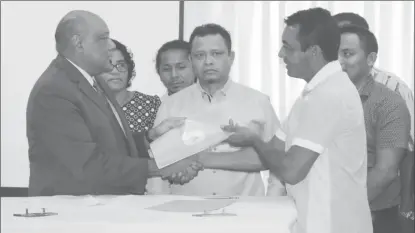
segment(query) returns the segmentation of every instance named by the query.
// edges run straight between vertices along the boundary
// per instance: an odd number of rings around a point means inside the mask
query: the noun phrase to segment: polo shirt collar
[[[216,95],[226,96],[229,91],[230,88],[233,84],[233,82],[229,77],[228,80],[225,84],[223,88],[217,91],[215,94]],[[200,84],[200,82],[198,82],[195,84],[202,95],[202,97],[206,95],[210,96],[210,94],[203,89]]]
[[[365,78],[367,79],[363,87],[358,90],[359,95],[362,96],[369,97],[373,89],[375,82],[374,78],[373,77],[371,73],[369,76],[369,77]]]

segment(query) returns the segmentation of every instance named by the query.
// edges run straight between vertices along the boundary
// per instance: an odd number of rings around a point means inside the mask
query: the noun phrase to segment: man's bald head
[[[75,10],[70,12],[63,17],[59,23],[56,30],[55,34],[56,48],[59,53],[63,53],[70,45],[73,38],[75,35],[82,37],[89,31],[88,29],[90,26],[88,21],[103,21],[99,16],[93,13],[86,11],[79,10]]]
[[[91,12],[79,10],[75,10],[70,12],[63,17],[59,23],[55,32],[56,48],[58,53],[69,59],[92,75],[94,75],[112,70],[112,67],[109,63],[109,50],[115,46],[109,38],[109,30],[105,22],[97,15]]]

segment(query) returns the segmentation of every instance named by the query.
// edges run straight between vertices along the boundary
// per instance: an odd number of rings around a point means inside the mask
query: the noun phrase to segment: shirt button
[[[215,170],[212,171],[215,175],[216,171]]]
[[[213,194],[212,192],[212,195],[216,195],[215,191]]]

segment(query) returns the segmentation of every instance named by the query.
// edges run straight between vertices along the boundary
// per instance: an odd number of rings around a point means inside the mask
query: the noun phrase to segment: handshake
[[[163,180],[169,180],[170,183],[175,184],[183,184],[187,183],[197,176],[199,171],[203,170],[203,165],[199,161],[199,154],[195,154],[195,155],[188,157],[168,166],[163,168],[159,170],[161,176]],[[186,118],[182,117],[172,117],[164,120],[158,125],[152,129],[148,131],[148,137],[150,140],[154,140],[171,130],[179,127],[183,125]]]
[[[160,170],[161,177],[163,180],[167,180],[172,184],[178,184],[182,185],[189,182],[197,176],[199,171],[201,171],[204,169],[202,163],[199,162],[199,154],[195,154],[195,155],[188,157],[168,166]]]
[[[205,155],[203,151],[188,157],[187,157],[165,167],[159,170],[162,179],[168,180],[173,184],[184,184],[189,182],[197,176],[199,171],[203,170],[203,164],[200,160]],[[255,120],[252,120],[246,127],[240,126],[230,119],[228,125],[222,125],[220,130],[231,134],[223,141],[233,147],[248,147],[253,146],[253,143],[259,138],[259,134],[263,131],[264,125],[263,123]],[[182,118],[176,117],[167,119],[151,130],[150,135],[156,135],[156,138],[173,129],[182,126],[186,118]],[[165,156],[169,156],[170,151],[165,150]]]

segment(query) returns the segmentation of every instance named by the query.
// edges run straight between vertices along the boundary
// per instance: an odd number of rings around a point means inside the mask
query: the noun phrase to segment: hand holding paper
[[[148,131],[148,135],[151,140],[154,140],[158,138],[169,131],[175,128],[177,128],[183,125],[185,121],[186,118],[184,117],[172,117],[164,120],[158,125],[154,127]]]
[[[222,113],[221,109],[213,109],[209,108],[204,112],[199,112],[195,115],[186,117],[184,125],[172,129],[165,133],[150,144],[150,147],[158,167],[163,168],[200,152],[225,140],[230,135],[222,130],[221,130],[220,125],[226,123],[229,118],[225,118]]]

